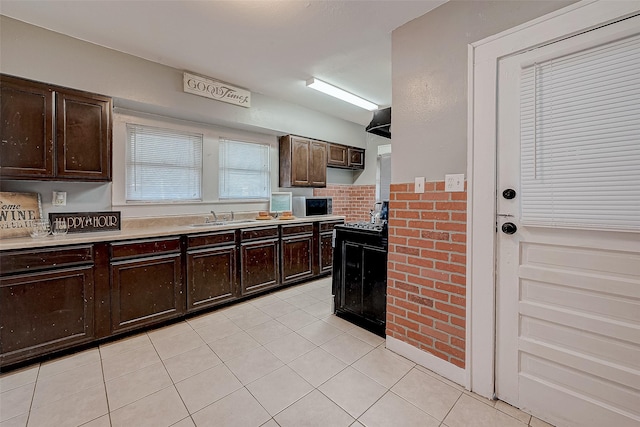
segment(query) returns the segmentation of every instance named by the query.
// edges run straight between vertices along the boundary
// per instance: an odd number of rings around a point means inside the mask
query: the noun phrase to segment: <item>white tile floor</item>
[[[540,427],[549,425],[502,402],[493,402],[473,394],[420,366],[385,349],[384,340],[331,314],[331,278],[324,278],[168,326],[113,342],[75,354],[0,375],[0,427],[124,426],[128,427],[259,426],[269,427],[332,426],[454,427],[487,426]]]

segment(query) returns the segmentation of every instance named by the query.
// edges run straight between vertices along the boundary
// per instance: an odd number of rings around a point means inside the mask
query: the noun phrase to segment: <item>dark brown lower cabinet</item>
[[[268,289],[276,287],[280,284],[279,277],[279,234],[277,226],[268,226],[241,230],[241,241],[240,245],[241,255],[241,296],[245,296]]]
[[[313,223],[303,224],[282,225],[281,249],[282,257],[282,283],[286,284],[313,277]]]
[[[78,248],[62,249],[55,251],[38,251],[4,254],[2,259],[3,275],[0,280],[0,365],[6,365],[92,341],[94,337],[94,297],[93,264],[91,257],[91,246]],[[60,264],[48,260],[57,259]]]
[[[187,264],[187,313],[218,305],[238,297],[239,293],[237,289],[237,250],[235,242],[235,230],[191,236],[188,237],[186,260]]]
[[[130,242],[120,242],[112,245],[112,253],[110,265],[111,275],[111,321],[112,333],[122,332],[177,317],[184,313],[184,296],[182,280],[182,268],[180,248],[180,242],[178,238],[165,240],[149,240]]]
[[[319,275],[331,273],[333,262],[333,242],[334,238],[333,234],[333,230],[336,225],[345,223],[340,219],[339,221],[327,221],[319,222],[319,236],[318,241],[319,249]]]

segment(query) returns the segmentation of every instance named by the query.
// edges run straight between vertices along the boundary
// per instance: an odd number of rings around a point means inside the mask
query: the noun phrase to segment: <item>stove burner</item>
[[[374,224],[367,222],[356,222],[354,223],[347,223],[341,226],[345,228],[376,231],[383,232],[386,228],[386,224]]]

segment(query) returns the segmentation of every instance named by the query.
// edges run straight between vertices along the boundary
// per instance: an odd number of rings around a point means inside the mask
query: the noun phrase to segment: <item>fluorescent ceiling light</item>
[[[370,111],[378,110],[379,106],[375,104],[357,96],[315,78],[310,78],[306,83],[307,87],[309,87],[342,100]]]

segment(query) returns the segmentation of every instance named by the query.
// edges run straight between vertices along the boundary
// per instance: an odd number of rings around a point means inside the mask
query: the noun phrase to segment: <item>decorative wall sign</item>
[[[0,238],[22,237],[29,236],[29,228],[31,225],[31,221],[42,218],[41,199],[39,193],[28,193],[0,192]]]
[[[68,225],[68,233],[79,233],[99,231],[112,231],[121,229],[120,212],[115,210],[114,212],[91,212],[69,213],[49,213],[49,218],[51,223],[61,219],[66,221]]]
[[[220,101],[248,108],[251,106],[251,92],[225,83],[190,74],[185,72],[183,78],[184,88],[184,92],[190,93],[201,96]]]

